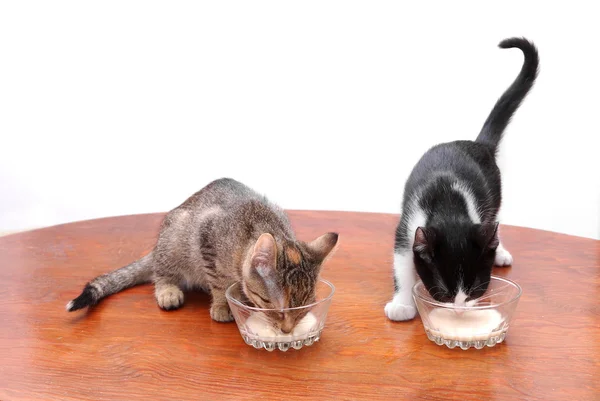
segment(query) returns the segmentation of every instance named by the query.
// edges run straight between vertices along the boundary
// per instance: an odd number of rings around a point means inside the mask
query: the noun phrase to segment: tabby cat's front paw
[[[157,288],[156,293],[156,298],[159,306],[164,310],[172,310],[180,308],[183,304],[184,300],[184,294],[177,286],[173,285],[160,286],[162,287]]]
[[[228,305],[213,305],[210,309],[210,314],[212,319],[219,322],[229,322],[233,320],[233,317],[229,308]]]
[[[415,305],[407,305],[392,301],[386,304],[385,309],[385,313],[388,318],[393,321],[404,321],[413,319],[416,315],[417,311]]]

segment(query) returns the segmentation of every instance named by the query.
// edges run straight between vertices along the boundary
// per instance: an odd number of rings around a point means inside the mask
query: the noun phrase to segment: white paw
[[[387,317],[391,320],[396,321],[403,321],[413,319],[416,315],[416,307],[413,305],[407,305],[392,301],[386,304],[385,309],[385,313]]]
[[[513,262],[513,258],[511,254],[503,247],[499,246],[496,251],[495,261],[495,265],[498,266],[511,266]]]

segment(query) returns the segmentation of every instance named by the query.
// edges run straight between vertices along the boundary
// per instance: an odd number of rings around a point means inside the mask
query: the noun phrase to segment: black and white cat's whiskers
[[[539,60],[537,50],[533,44],[522,38],[511,38],[501,42],[499,48],[519,48],[525,57],[520,73],[512,84],[497,101],[475,141],[457,141],[436,145],[426,152],[415,166],[405,185],[401,218],[396,230],[396,238],[394,250],[394,297],[384,308],[386,316],[392,320],[411,320],[417,313],[412,295],[412,289],[418,278],[422,281],[432,297],[440,302],[463,306],[473,305],[487,290],[493,266],[510,266],[513,261],[512,256],[499,241],[497,217],[502,199],[500,173],[495,158],[503,133],[511,118],[533,85],[537,76]]]

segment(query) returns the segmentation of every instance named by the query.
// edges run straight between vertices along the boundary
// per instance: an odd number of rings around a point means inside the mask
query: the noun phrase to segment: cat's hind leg
[[[390,320],[399,321],[411,320],[415,317],[417,312],[412,295],[412,289],[416,282],[416,272],[414,266],[412,252],[394,253],[394,283],[395,289],[393,299],[387,303],[384,310],[385,314]]]

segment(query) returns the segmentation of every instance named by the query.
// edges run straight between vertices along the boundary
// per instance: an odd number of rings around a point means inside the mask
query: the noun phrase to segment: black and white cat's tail
[[[499,47],[504,49],[513,48],[518,48],[524,53],[524,62],[521,71],[515,80],[498,100],[485,122],[476,140],[478,142],[489,145],[496,152],[504,131],[508,125],[513,115],[533,86],[538,74],[539,59],[538,52],[534,44],[526,39],[522,38],[508,38],[499,43]]]
[[[82,292],[78,297],[70,301],[66,306],[66,310],[70,312],[97,304],[101,299],[130,287],[150,281],[153,273],[152,266],[152,253],[130,264],[116,270],[99,276],[87,283]]]

